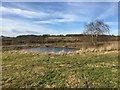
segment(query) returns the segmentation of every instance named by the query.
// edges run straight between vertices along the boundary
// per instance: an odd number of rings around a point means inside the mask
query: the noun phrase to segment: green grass
[[[101,53],[93,53],[87,52],[89,53],[73,54],[64,54],[59,55],[36,53],[28,53],[9,51],[5,51],[2,56],[3,60],[2,62],[3,68],[2,74],[3,82],[2,84],[3,88],[20,88],[20,87],[24,88],[37,87],[52,88],[54,87],[59,88],[63,87],[72,88],[117,88],[118,86],[118,56],[117,52]]]

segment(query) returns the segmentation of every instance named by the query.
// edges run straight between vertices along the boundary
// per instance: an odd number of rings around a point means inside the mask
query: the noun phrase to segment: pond
[[[56,47],[42,47],[38,48],[33,48],[23,49],[27,51],[38,52],[46,52],[50,53],[53,52],[58,53],[62,51],[66,52],[65,53],[69,52],[73,52],[79,50],[79,49],[72,48],[68,48]]]

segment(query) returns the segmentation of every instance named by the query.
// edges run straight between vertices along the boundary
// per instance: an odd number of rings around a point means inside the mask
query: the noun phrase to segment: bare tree
[[[106,24],[105,24],[103,20],[96,20],[94,21],[89,23],[85,25],[86,30],[85,31],[84,33],[90,35],[91,35],[91,40],[93,45],[96,45],[97,41],[99,35],[102,35],[106,33],[109,33],[110,29],[109,31],[109,26]]]

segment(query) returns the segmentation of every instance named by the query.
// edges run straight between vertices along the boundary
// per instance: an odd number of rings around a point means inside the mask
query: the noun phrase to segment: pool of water
[[[47,53],[53,52],[58,53],[62,51],[66,52],[65,53],[69,52],[73,52],[79,50],[74,48],[69,48],[55,47],[41,47],[39,48],[33,48],[23,49],[25,50],[35,52],[49,52]]]

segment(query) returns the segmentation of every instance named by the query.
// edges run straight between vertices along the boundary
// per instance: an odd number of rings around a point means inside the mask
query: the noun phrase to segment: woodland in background
[[[56,43],[77,43],[75,42],[84,43],[90,43],[91,41],[91,37],[90,35],[76,34],[66,34],[68,35],[63,36],[65,35],[38,35],[40,36],[34,35],[23,35],[15,37],[8,37],[2,36],[2,45],[18,45],[33,44],[40,44],[53,43],[51,44]],[[99,35],[98,38],[98,42],[107,42],[116,41],[118,40],[118,36],[110,35]]]

